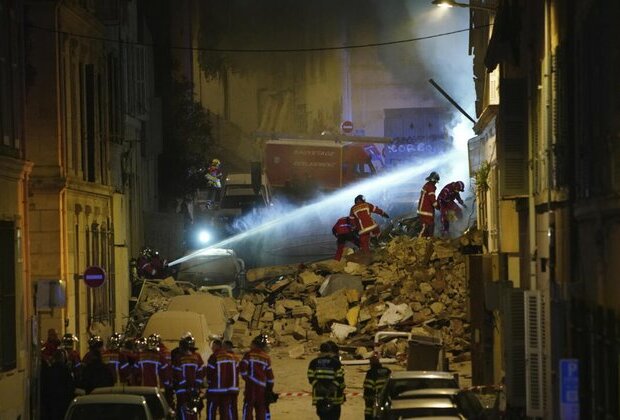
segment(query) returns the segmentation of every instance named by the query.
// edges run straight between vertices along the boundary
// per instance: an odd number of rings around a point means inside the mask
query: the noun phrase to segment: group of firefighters
[[[245,380],[243,419],[269,419],[269,405],[278,398],[273,392],[274,377],[268,352],[268,337],[262,334],[253,339],[250,350],[240,357],[233,351],[233,342],[216,339],[211,342],[212,353],[206,364],[198,352],[192,335],[189,331],[180,338],[178,347],[169,352],[157,333],[144,338],[126,339],[119,333],[112,334],[105,344],[99,335],[91,337],[88,342],[89,351],[81,359],[75,347],[78,338],[71,334],[66,334],[59,340],[56,331],[51,329],[41,351],[42,367],[42,376],[48,376],[54,371],[49,387],[42,386],[42,411],[44,418],[62,419],[76,388],[81,388],[87,394],[98,388],[124,384],[138,386],[157,387],[163,390],[168,404],[176,410],[178,419],[197,419],[204,406],[202,399],[206,397],[207,419],[215,419],[218,412],[221,419],[237,419],[237,402],[239,391],[239,376]],[[57,392],[60,388],[64,388],[62,395]],[[65,378],[69,378],[70,384],[65,384]]]
[[[435,210],[440,211],[441,231],[441,236],[448,236],[451,221],[457,220],[462,217],[462,208],[467,208],[459,193],[464,192],[464,183],[460,181],[451,182],[444,186],[436,198],[436,185],[440,178],[439,174],[433,171],[426,178],[426,182],[422,189],[417,208],[417,214],[420,225],[420,237],[433,237],[435,226]],[[388,214],[380,208],[366,201],[364,195],[358,195],[354,200],[354,204],[351,208],[349,215],[338,219],[332,228],[332,233],[337,239],[337,249],[334,259],[341,260],[347,241],[355,244],[362,253],[370,253],[370,240],[378,237],[380,233],[379,226],[372,217],[372,212],[385,218],[389,218]]]

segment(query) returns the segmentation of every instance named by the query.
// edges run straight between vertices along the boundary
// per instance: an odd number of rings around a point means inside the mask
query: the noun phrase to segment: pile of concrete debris
[[[361,264],[358,254],[349,254],[347,261],[340,262],[329,260],[305,266],[290,265],[250,269],[247,274],[251,288],[239,303],[239,315],[233,331],[233,340],[244,348],[258,332],[268,332],[274,336],[277,343],[291,347],[291,357],[300,357],[304,351],[303,343],[313,343],[327,332],[346,348],[351,349],[360,357],[367,357],[373,351],[375,334],[379,331],[401,331],[438,338],[449,355],[462,355],[469,351],[470,338],[468,318],[469,300],[464,251],[481,246],[482,238],[478,230],[456,239],[397,237],[373,252],[371,260]],[[383,344],[379,350],[387,357],[402,355],[407,351],[407,341],[392,340]]]

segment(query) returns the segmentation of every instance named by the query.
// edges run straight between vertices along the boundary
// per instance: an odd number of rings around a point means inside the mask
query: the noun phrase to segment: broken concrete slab
[[[274,278],[282,276],[293,275],[297,273],[299,269],[299,264],[291,264],[289,265],[272,266],[266,267],[252,268],[246,271],[246,278],[248,282],[254,282],[265,279]]]
[[[347,298],[345,294],[340,291],[329,296],[321,298],[315,298],[316,311],[315,313],[319,327],[324,327],[329,321],[343,321],[346,317],[349,307]]]
[[[327,296],[341,289],[346,289],[357,290],[361,295],[365,289],[362,283],[362,277],[358,275],[354,275],[343,273],[338,274],[332,274],[324,281],[319,289],[320,296]]]
[[[331,328],[331,336],[336,338],[338,341],[342,341],[346,338],[351,334],[357,331],[357,328],[349,325],[338,323],[333,323],[330,328]]]
[[[399,305],[395,305],[389,302],[387,302],[388,307],[382,315],[379,321],[379,326],[395,325],[412,317],[413,313],[409,305],[405,303]]]

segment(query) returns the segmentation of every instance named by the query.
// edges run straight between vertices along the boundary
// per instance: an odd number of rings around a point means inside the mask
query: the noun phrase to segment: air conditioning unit
[[[61,280],[40,280],[36,282],[36,310],[50,310],[56,308],[63,308],[66,304],[66,283]]]

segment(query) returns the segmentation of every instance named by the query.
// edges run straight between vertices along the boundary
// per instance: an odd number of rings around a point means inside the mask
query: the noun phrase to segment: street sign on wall
[[[348,134],[352,133],[353,129],[353,124],[352,122],[347,120],[347,121],[342,122],[341,126],[342,132]]]
[[[579,400],[579,359],[560,359],[560,418],[563,420],[579,420],[580,409]]]
[[[106,274],[104,269],[98,266],[90,266],[85,270],[83,275],[83,279],[86,285],[90,287],[99,287],[104,284],[106,278]]]

